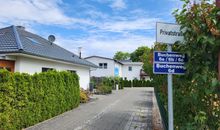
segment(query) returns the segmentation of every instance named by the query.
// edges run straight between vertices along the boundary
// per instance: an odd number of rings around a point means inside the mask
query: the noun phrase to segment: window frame
[[[103,67],[104,69],[108,69],[108,64],[107,63],[103,63]]]
[[[78,72],[75,70],[66,70],[71,73],[76,74]]]
[[[128,71],[132,71],[132,66],[128,66]]]
[[[108,69],[108,63],[99,63],[99,68],[102,69]]]
[[[42,67],[42,71],[40,72],[47,72],[51,70],[54,70],[54,68]],[[45,69],[47,70],[44,70]]]

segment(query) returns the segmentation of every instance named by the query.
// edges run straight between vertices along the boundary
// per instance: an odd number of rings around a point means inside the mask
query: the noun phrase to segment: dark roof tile
[[[54,59],[73,63],[92,67],[97,67],[97,66],[90,62],[84,59],[79,58],[78,56],[71,52],[59,46],[54,43],[52,43],[45,39],[37,35],[24,30],[16,27],[15,26],[11,26],[6,28],[0,29],[0,53],[5,53],[16,52],[28,54]]]

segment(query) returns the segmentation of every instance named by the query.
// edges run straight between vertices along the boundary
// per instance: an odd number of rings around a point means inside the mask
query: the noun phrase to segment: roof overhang
[[[138,66],[142,66],[144,64],[141,62],[123,62],[123,65],[129,65]]]
[[[18,56],[30,58],[35,59],[47,61],[59,63],[70,65],[72,65],[82,67],[93,69],[98,67],[89,66],[80,64],[73,63],[68,61],[62,60],[51,58],[40,56],[33,55],[21,52],[12,52],[10,53],[0,53],[0,55],[9,56]]]

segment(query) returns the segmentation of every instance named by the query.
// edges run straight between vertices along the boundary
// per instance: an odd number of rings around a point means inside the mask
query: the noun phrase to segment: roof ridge
[[[121,64],[124,64],[118,60],[116,60],[112,58],[105,57],[101,56],[93,55],[91,56],[86,57],[83,59],[88,59],[94,57],[106,59],[112,60]]]
[[[19,51],[20,50],[23,50],[23,48],[19,35],[15,26],[13,24],[12,26],[13,32],[15,36],[16,42],[18,46]]]

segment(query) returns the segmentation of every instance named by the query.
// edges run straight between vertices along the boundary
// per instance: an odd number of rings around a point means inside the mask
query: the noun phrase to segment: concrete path
[[[56,117],[38,124],[34,126],[28,128],[25,130],[152,130],[152,110],[153,104],[152,100],[153,92],[153,88],[125,88],[127,89],[117,91],[113,91],[113,94],[107,95],[95,95],[98,99],[89,103],[80,105],[78,108],[74,109]]]

